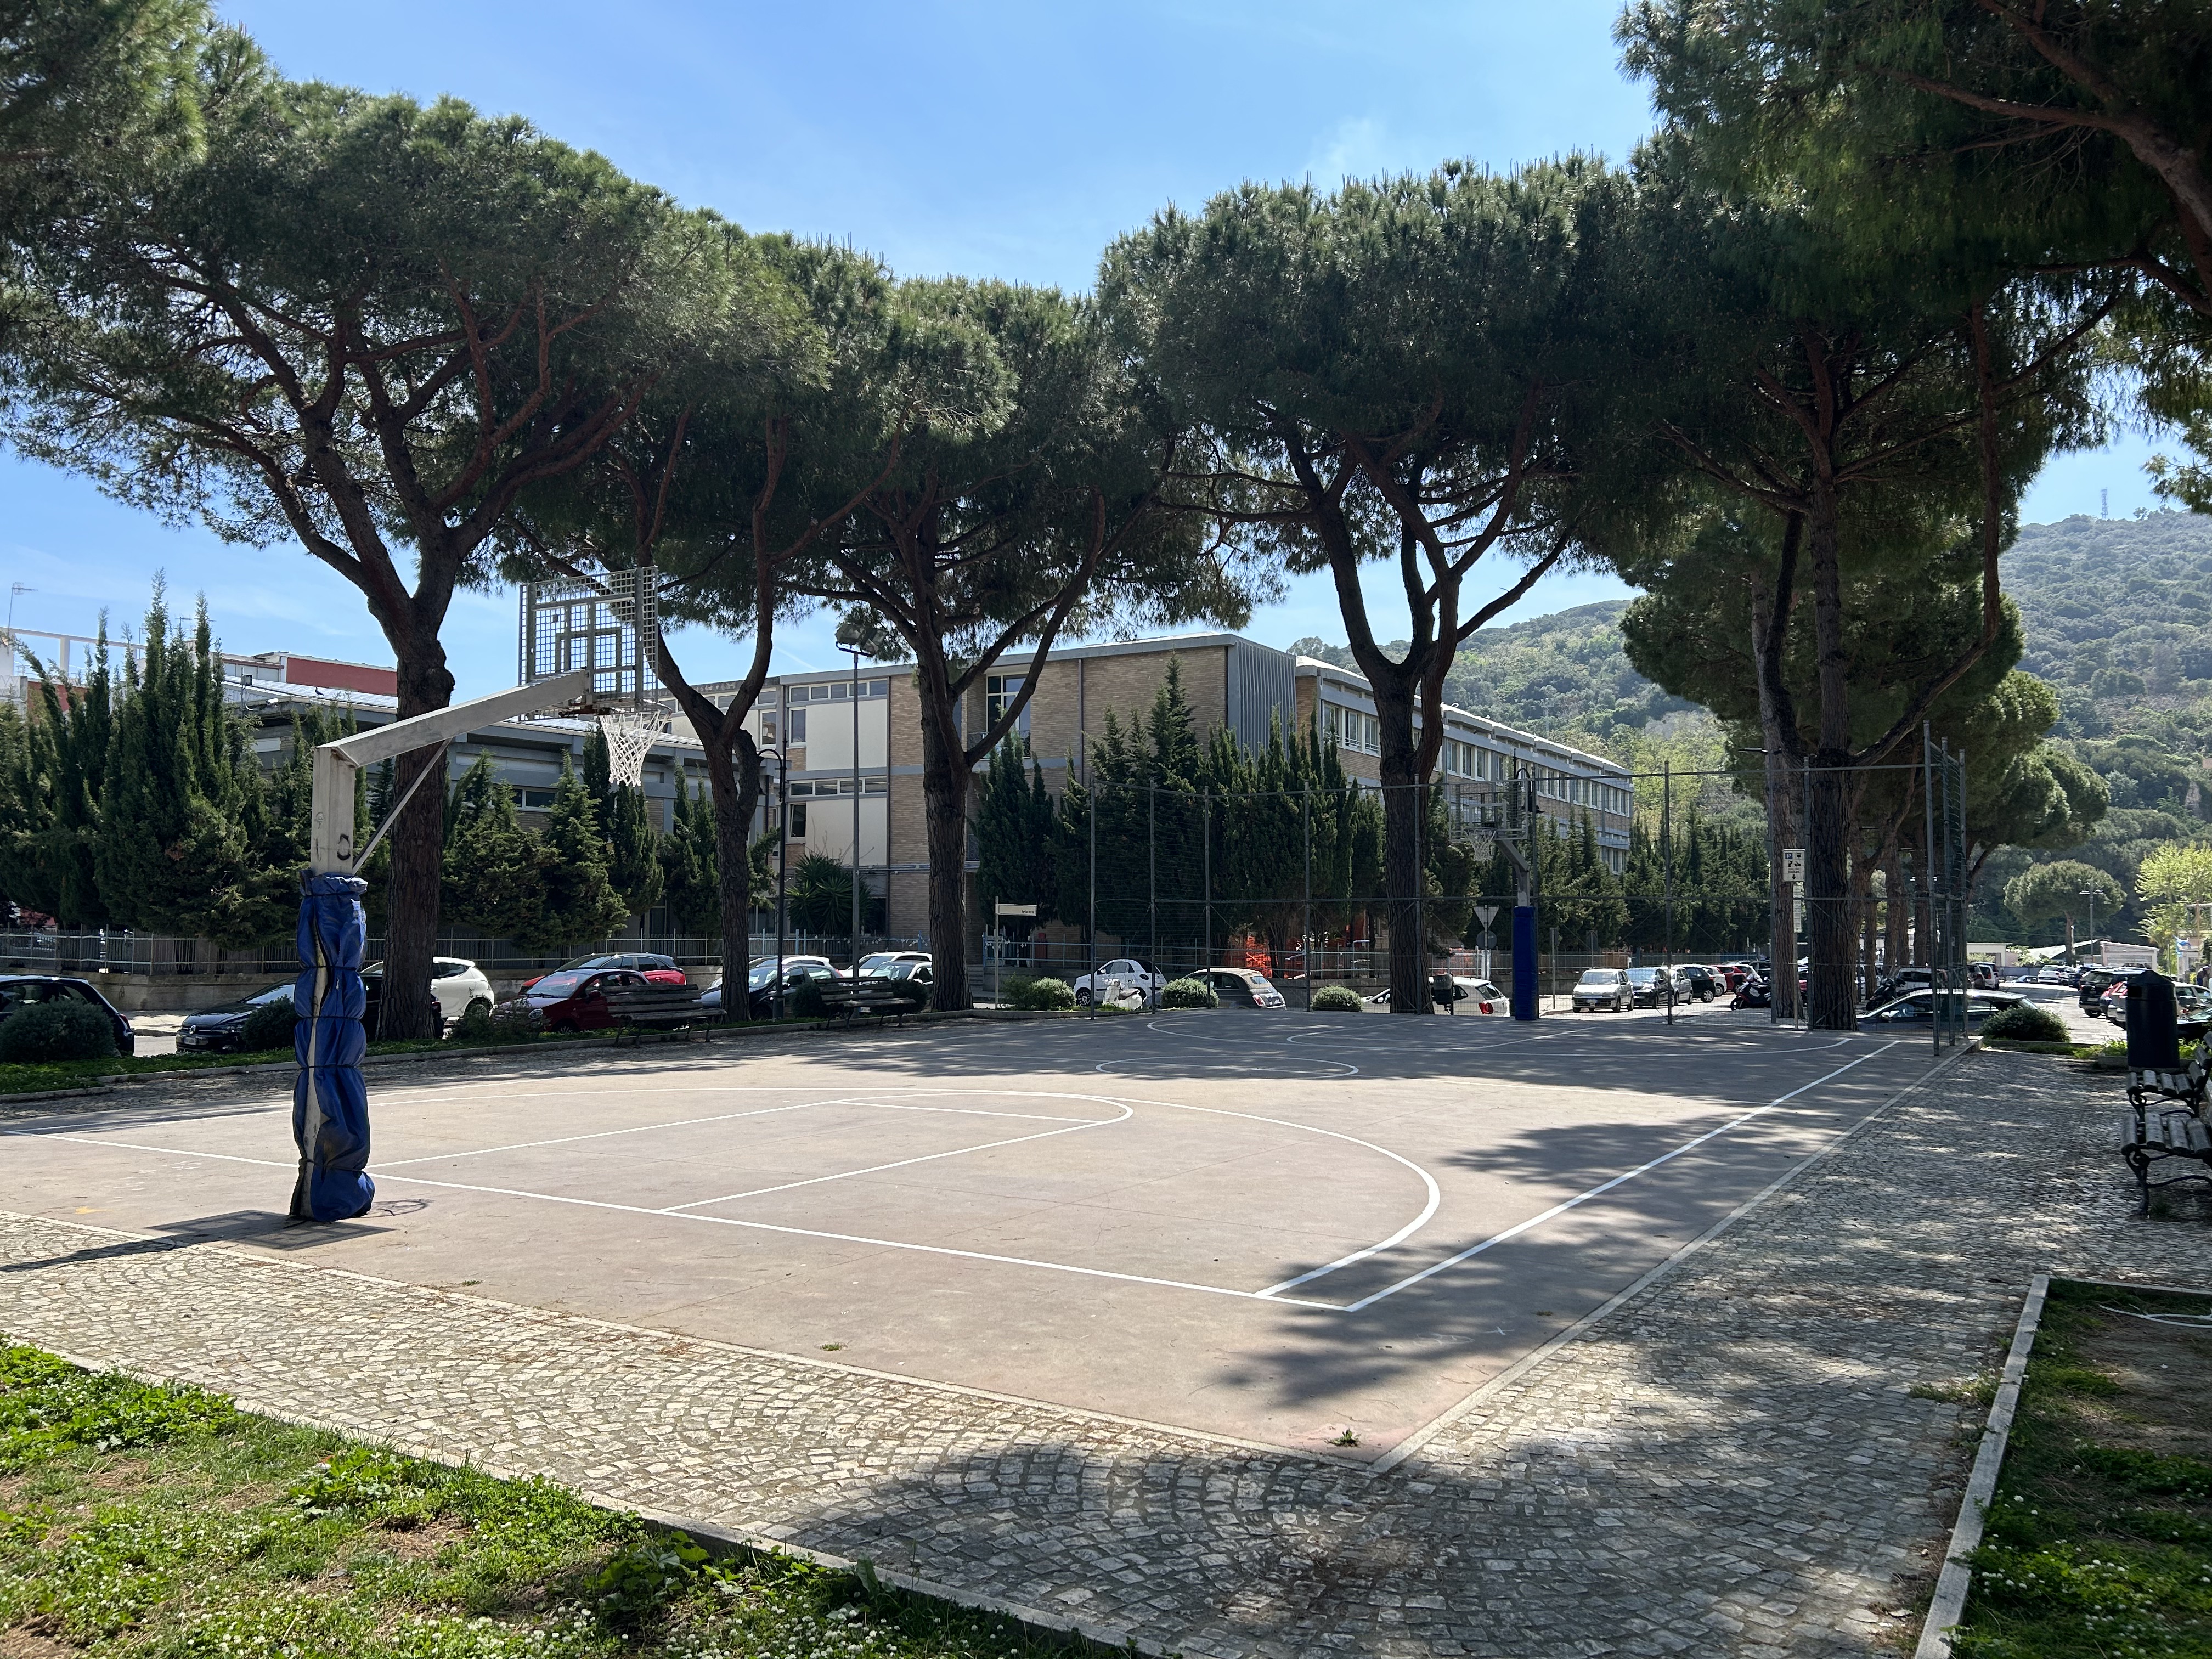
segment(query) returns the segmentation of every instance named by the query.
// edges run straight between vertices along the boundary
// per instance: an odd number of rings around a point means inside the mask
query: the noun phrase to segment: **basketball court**
[[[1252,1012],[1017,1024],[970,1023],[794,1042],[667,1045],[557,1066],[527,1060],[438,1083],[372,1073],[378,1206],[358,1223],[287,1229],[282,1213],[294,1172],[288,1102],[164,1107],[152,1082],[131,1105],[17,1122],[6,1135],[4,1207],[159,1236],[215,1237],[389,1279],[1359,1461],[1385,1457],[1490,1378],[1601,1304],[1924,1073],[1925,1044],[1775,1030],[1748,1018],[1656,1023],[1359,1018]]]

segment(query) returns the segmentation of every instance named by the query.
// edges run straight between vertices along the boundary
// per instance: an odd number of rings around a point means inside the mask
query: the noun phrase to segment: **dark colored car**
[[[275,1001],[290,1006],[295,982],[289,980],[251,996],[231,1003],[188,1014],[175,1040],[179,1054],[236,1052],[245,1049],[245,1027],[255,1011]]]
[[[933,993],[933,964],[928,958],[903,954],[872,969],[863,963],[860,977],[865,981],[891,983],[902,991],[903,1006],[917,1011],[928,1006]]]
[[[112,1024],[118,1054],[129,1055],[134,1052],[135,1036],[129,1022],[90,982],[76,977],[18,975],[0,976],[0,1020],[3,1020],[21,1008],[46,1002],[74,1002],[93,1006],[106,1014]]]
[[[564,963],[555,973],[587,972],[596,970],[621,969],[639,973],[649,982],[681,986],[688,983],[687,978],[672,957],[655,953],[630,952],[591,955]],[[526,994],[539,981],[526,981],[522,988]]]
[[[750,1019],[767,1019],[774,1018],[776,982],[776,963],[773,957],[756,963],[748,973],[747,984]],[[821,958],[786,959],[782,984],[787,1004],[791,993],[809,979],[829,979],[842,977],[832,965]],[[724,1009],[726,981],[719,981],[702,994],[701,1006],[710,1018],[720,1018]]]
[[[1729,989],[1725,981],[1716,969],[1700,965],[1688,965],[1677,969],[1678,974],[1686,981],[1686,992],[1702,1002],[1709,1002]]]
[[[611,1028],[615,1024],[608,1006],[607,991],[615,986],[644,986],[648,982],[642,974],[628,969],[593,972],[562,970],[540,977],[517,1000],[539,1013],[547,1030],[568,1034]]]
[[[1628,973],[1632,1006],[1663,1006],[1672,1000],[1674,994],[1673,984],[1665,969],[1657,967],[1628,969]]]
[[[2103,1012],[2102,998],[2106,990],[2124,975],[2100,966],[2082,969],[2076,986],[2079,1006],[2083,1012],[2094,1015]]]

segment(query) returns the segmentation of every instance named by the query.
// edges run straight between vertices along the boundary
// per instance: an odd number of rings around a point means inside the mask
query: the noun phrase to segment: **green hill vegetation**
[[[2027,649],[2019,666],[2057,688],[2063,712],[2052,737],[2106,780],[2112,809],[2085,845],[2052,851],[1995,850],[1982,870],[1972,927],[1974,937],[2048,944],[2063,938],[2063,918],[2026,924],[2003,907],[2005,888],[2036,866],[2071,859],[2106,872],[2132,896],[2141,860],[2157,846],[2212,839],[2212,517],[2165,511],[2131,520],[2074,519],[2025,527],[2003,562],[2005,588],[2021,612]],[[1645,772],[1669,763],[1679,772],[1720,766],[1723,733],[1710,713],[1664,692],[1633,669],[1624,651],[1619,623],[1628,600],[1595,603],[1481,631],[1461,654],[1447,684],[1449,701],[1486,716],[1610,757]],[[1739,828],[1759,827],[1758,810],[1717,778],[1695,800],[1705,817]],[[2116,919],[2100,909],[2099,932],[2138,938],[2143,920],[2132,899]],[[1307,638],[1290,648],[1354,667],[1344,648]],[[1639,818],[1656,811],[1656,791],[1638,788]]]

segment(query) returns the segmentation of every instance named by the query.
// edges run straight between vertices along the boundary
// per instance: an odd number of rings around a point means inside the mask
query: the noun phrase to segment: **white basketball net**
[[[641,784],[643,764],[653,739],[660,734],[662,717],[656,708],[617,708],[598,715],[598,723],[607,746],[611,784],[635,788]]]

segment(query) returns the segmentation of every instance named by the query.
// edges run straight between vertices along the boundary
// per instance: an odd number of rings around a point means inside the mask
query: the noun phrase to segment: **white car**
[[[1108,987],[1115,985],[1133,990],[1149,1003],[1168,983],[1167,976],[1130,957],[1108,961],[1097,969],[1098,998],[1104,1000],[1109,994]],[[1093,975],[1086,974],[1077,978],[1073,983],[1078,1006],[1088,1006],[1093,1000]]]
[[[483,1012],[490,1012],[495,1000],[489,981],[473,961],[434,956],[431,988],[443,1021],[449,1027],[472,1008],[480,1006]],[[381,974],[385,964],[380,961],[363,969],[364,974]]]

